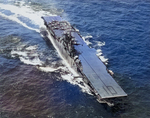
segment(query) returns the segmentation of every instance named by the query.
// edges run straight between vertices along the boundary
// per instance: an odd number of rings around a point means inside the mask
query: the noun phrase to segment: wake
[[[20,7],[12,5],[2,4],[0,2],[0,16],[4,18],[12,21],[17,23],[30,30],[36,31],[36,32],[40,33],[39,28],[40,27],[44,25],[42,20],[41,17],[42,16],[46,14],[46,12],[44,11],[34,11],[29,7],[31,6],[20,6]]]

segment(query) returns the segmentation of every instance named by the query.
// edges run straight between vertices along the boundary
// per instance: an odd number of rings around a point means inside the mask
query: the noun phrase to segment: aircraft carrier
[[[127,96],[127,95],[123,90],[112,77],[108,72],[107,68],[106,67],[102,61],[97,57],[96,53],[97,52],[92,50],[94,49],[89,48],[82,38],[80,34],[75,28],[71,26],[69,22],[65,21],[59,16],[43,16],[42,18],[44,21],[44,23],[47,28],[48,32],[49,38],[48,38],[60,54],[67,62],[73,70],[77,73],[78,73],[78,76],[81,76],[87,84],[91,87],[91,91],[97,96],[98,101],[102,101],[106,99]]]

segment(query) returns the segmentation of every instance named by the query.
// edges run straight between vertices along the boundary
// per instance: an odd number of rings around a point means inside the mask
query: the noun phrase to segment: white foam
[[[12,50],[11,53],[12,57],[16,57],[14,56],[17,55],[25,57],[27,56],[27,52],[17,51]]]
[[[35,58],[31,60],[30,58],[19,57],[21,62],[22,62],[29,65],[41,65],[39,66],[43,65],[43,62],[39,60],[41,59],[37,58],[39,57],[35,57]]]
[[[0,17],[1,16],[12,21],[14,21],[29,29],[32,30],[33,30],[39,33],[39,30],[37,29],[32,28],[28,26],[24,23],[19,20],[15,15],[8,16],[4,14],[0,13]]]
[[[101,47],[105,45],[105,42],[95,41],[97,45]]]
[[[88,39],[93,37],[90,35],[88,36],[86,36],[82,37],[82,38],[87,45],[93,44],[89,41],[90,40]]]
[[[5,18],[16,22],[27,28],[31,30],[33,30],[37,32],[39,32],[39,27],[44,25],[43,20],[42,21],[41,16],[43,16],[47,14],[51,15],[53,14],[48,13],[45,11],[39,10],[41,11],[37,11],[31,10],[33,9],[29,7],[31,6],[25,6],[21,5],[20,7],[12,5],[5,4],[1,4],[0,2],[0,9],[4,10],[8,10],[12,12],[13,15],[5,15],[4,13],[0,13],[0,17],[1,16]],[[18,18],[20,17],[24,17],[28,19],[30,19],[26,21],[22,21]],[[34,26],[29,26],[26,24],[30,23],[36,26],[39,26],[35,28],[32,27]]]
[[[37,66],[39,67],[36,67],[42,71],[47,72],[53,72],[58,70],[61,69],[65,70],[66,67],[62,67],[62,66],[56,68],[48,66],[44,67],[40,66],[42,67]]]
[[[35,46],[30,46],[25,49],[27,50],[36,50],[37,49],[37,45],[33,45]]]
[[[17,57],[15,56],[19,57],[20,61],[26,64],[33,65],[38,65],[42,66],[43,64],[43,62],[39,59],[38,54],[35,49],[37,48],[36,44],[35,46],[30,46],[26,48],[23,50],[22,51],[23,47],[24,46],[22,46],[18,48],[17,47],[15,51],[14,48],[11,52],[11,56],[13,57]]]
[[[107,61],[108,63],[108,58],[106,58],[101,54],[103,54],[101,49],[98,49],[97,52],[97,54],[96,54],[101,60],[103,62],[107,65],[108,64]]]
[[[85,36],[84,39],[91,38],[93,38],[93,36],[89,35],[87,36]]]
[[[74,78],[72,74],[65,74],[67,75],[62,75],[60,76],[64,79],[62,80],[65,80],[70,83],[74,85],[77,85],[81,88],[82,92],[85,92],[91,95],[92,95],[91,90],[90,92],[90,87],[86,84],[85,83],[82,78]]]
[[[36,67],[42,71],[47,72],[53,72],[57,70],[58,70],[58,68],[46,67]]]

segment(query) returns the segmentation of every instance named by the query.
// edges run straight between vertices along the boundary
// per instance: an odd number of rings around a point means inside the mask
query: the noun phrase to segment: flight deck
[[[68,62],[72,67],[76,64],[77,70],[74,70],[78,72],[78,73],[82,73],[85,75],[88,82],[92,88],[93,89],[94,89],[96,95],[99,96],[100,99],[111,98],[127,96],[127,95],[123,90],[108,72],[106,67],[102,61],[97,57],[96,52],[94,49],[89,48],[82,38],[82,37],[76,29],[71,26],[70,23],[69,23],[65,21],[59,16],[45,16],[47,17],[42,17],[47,28],[49,32],[49,34],[54,38],[50,38],[51,41],[61,53],[61,54]],[[76,57],[78,57],[78,62],[76,58]]]

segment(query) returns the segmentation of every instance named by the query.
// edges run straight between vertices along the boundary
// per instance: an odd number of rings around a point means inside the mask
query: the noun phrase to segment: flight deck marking
[[[113,87],[111,86],[107,86],[108,90],[113,94],[117,94],[117,93]]]

